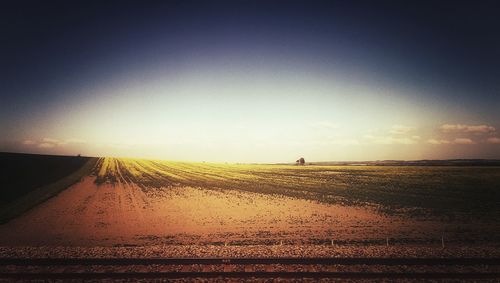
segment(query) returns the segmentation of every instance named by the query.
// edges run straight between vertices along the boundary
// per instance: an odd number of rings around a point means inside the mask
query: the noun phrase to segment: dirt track
[[[219,191],[200,188],[184,187],[153,189],[144,190],[133,184],[125,182],[110,184],[96,185],[93,177],[86,177],[83,181],[69,188],[60,194],[10,222],[0,226],[0,245],[30,245],[103,246],[126,245],[223,243],[233,244],[238,243],[276,244],[282,241],[286,243],[308,243],[316,241],[332,239],[336,241],[349,240],[382,240],[388,237],[401,238],[429,236],[429,231],[436,234],[439,229],[435,224],[405,220],[401,218],[382,215],[368,209],[326,204],[280,196],[267,195],[229,190]]]

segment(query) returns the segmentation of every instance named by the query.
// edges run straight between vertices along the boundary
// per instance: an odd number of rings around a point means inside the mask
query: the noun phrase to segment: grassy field
[[[439,217],[452,220],[458,217],[464,220],[494,220],[500,216],[500,167],[489,166],[314,166],[274,165],[250,165],[172,162],[156,160],[101,158],[94,170],[97,184],[121,182],[138,184],[145,190],[173,186],[186,186],[219,189],[227,189],[261,193],[283,195],[335,204],[372,206],[386,213],[425,218],[430,217]]]

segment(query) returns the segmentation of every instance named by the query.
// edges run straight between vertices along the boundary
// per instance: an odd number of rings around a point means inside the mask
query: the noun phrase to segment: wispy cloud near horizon
[[[483,124],[481,125],[456,124],[455,124],[445,124],[440,127],[440,130],[444,133],[488,133],[495,132],[495,127],[488,125]]]
[[[476,142],[469,138],[457,138],[455,139],[454,139],[452,143],[455,144],[465,145],[469,145],[476,144]]]
[[[407,134],[410,132],[414,131],[415,129],[416,128],[412,127],[401,125],[395,125],[391,127],[390,133],[393,134],[398,135]]]
[[[256,128],[251,122],[231,124],[228,128],[220,127],[208,128],[201,132],[181,131],[167,131],[164,136],[158,134],[153,140],[139,134],[138,139],[125,140],[120,135],[114,139],[90,141],[74,138],[63,138],[48,136],[42,138],[30,137],[17,143],[24,151],[44,153],[63,153],[102,156],[116,156],[158,158],[197,161],[274,162],[287,161],[286,156],[305,155],[310,160],[399,159],[389,153],[396,149],[400,151],[400,159],[440,159],[464,157],[486,157],[482,155],[459,156],[456,152],[479,152],[483,148],[487,148],[491,151],[500,145],[500,138],[493,135],[495,127],[486,124],[448,124],[425,127],[408,124],[394,124],[384,127],[380,125],[368,128],[369,124],[362,124],[355,127],[344,121],[321,120],[302,122],[298,121],[293,126],[287,125],[282,128],[268,125]],[[434,152],[432,148],[448,154],[424,156],[425,151]],[[267,158],[252,159],[245,154],[250,150],[257,156],[266,156]],[[235,157],[227,159],[228,154]],[[203,155],[210,151],[212,155]],[[321,154],[329,151],[329,155]],[[189,155],[184,154],[191,151]]]
[[[46,137],[38,140],[32,139],[27,139],[20,142],[22,145],[29,146],[35,146],[39,148],[45,149],[58,147],[68,145],[79,145],[87,143],[84,140],[80,139],[74,139],[76,138],[61,140],[52,138],[48,138]]]
[[[487,139],[486,142],[492,144],[500,144],[500,138],[498,137],[491,137]]]

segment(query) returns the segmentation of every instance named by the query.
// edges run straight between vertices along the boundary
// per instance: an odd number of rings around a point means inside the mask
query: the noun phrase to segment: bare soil
[[[133,183],[121,182],[113,184],[95,185],[95,177],[86,177],[83,181],[72,186],[58,195],[6,224],[0,226],[0,246],[131,246],[207,244],[224,245],[275,244],[301,244],[339,242],[358,242],[363,243],[392,241],[398,239],[439,239],[445,227],[439,222],[423,221],[382,214],[371,208],[326,204],[313,201],[288,197],[230,190],[217,190],[194,187],[168,187],[144,190]]]

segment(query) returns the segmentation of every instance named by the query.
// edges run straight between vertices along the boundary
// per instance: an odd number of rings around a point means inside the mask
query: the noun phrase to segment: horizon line
[[[474,162],[498,162],[500,166],[500,159],[470,158],[454,158],[450,159],[407,159],[409,160],[401,159],[390,159],[368,160],[361,160],[357,161],[353,160],[340,160],[306,161],[305,164],[309,165],[333,163],[331,164],[346,165],[350,164],[361,165],[364,163],[385,163],[394,162],[392,163],[400,162],[404,163],[431,162]],[[72,157],[97,158],[123,158],[149,160],[158,160],[174,162],[203,163],[213,163],[236,164],[242,164],[285,165],[294,164],[297,162],[240,162],[218,161],[202,161],[180,160],[173,160],[158,158],[135,157],[117,156],[91,156],[75,154],[76,155],[54,154],[35,153],[27,152],[0,151],[0,154],[21,154],[28,155],[49,156]]]

